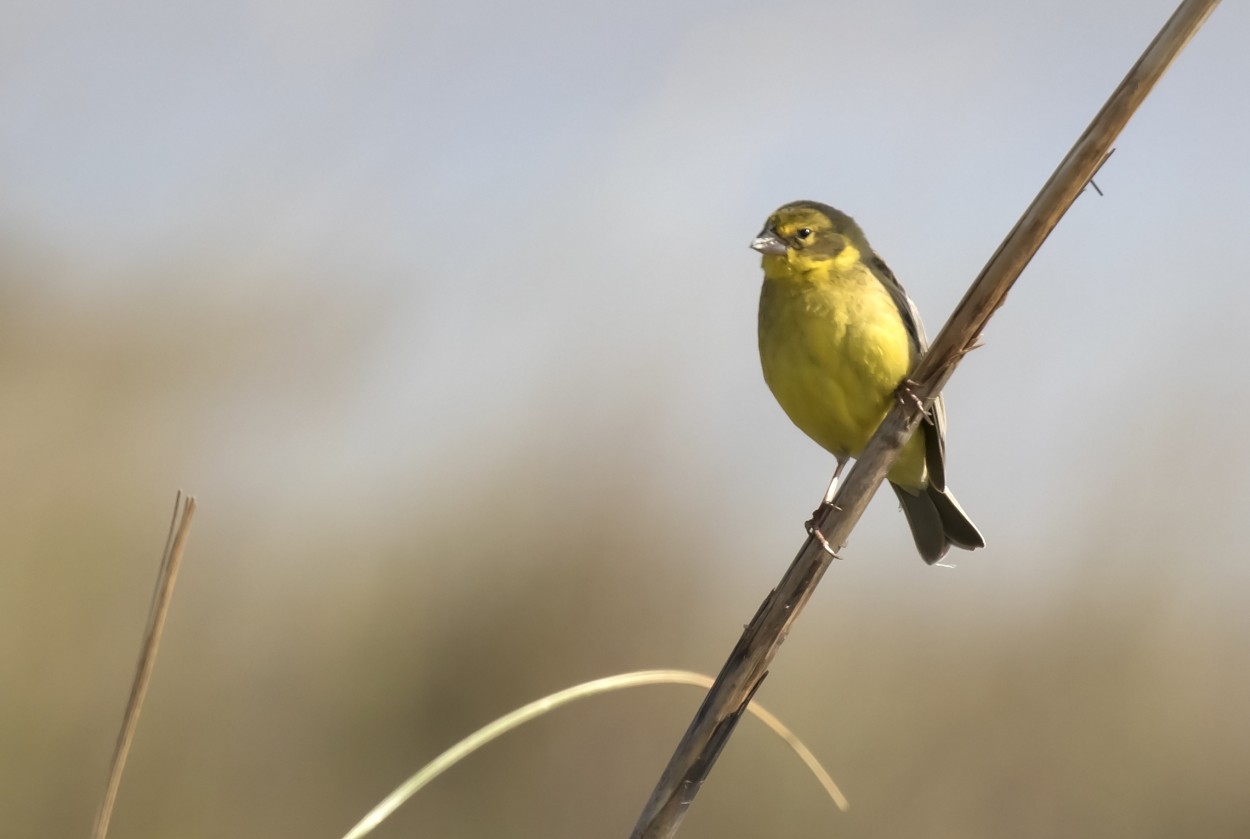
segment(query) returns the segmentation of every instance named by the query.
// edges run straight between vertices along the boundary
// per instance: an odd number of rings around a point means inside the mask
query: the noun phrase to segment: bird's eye
[[[799,240],[805,241],[809,239],[813,233],[812,229],[806,227],[797,231],[796,235]]]

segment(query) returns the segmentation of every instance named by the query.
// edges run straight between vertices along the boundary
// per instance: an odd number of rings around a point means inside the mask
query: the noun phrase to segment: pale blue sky
[[[716,495],[766,521],[801,518],[821,490],[830,461],[786,422],[760,382],[753,341],[758,259],[745,246],[773,207],[798,197],[825,200],[855,215],[936,329],[1011,223],[1173,7],[1156,1],[1095,3],[487,3],[24,3],[8,8],[0,37],[0,220],[19,253],[53,267],[23,299],[101,319],[124,312],[138,331],[187,316],[242,322],[277,343],[253,359],[245,341],[228,349],[210,411],[195,413],[205,448],[186,482],[265,500],[299,478],[297,492],[329,494],[425,469],[486,477],[496,461],[537,445],[571,485],[599,481],[594,454],[629,452],[677,495]],[[1246,222],[1250,207],[1248,11],[1226,3],[1135,117],[1099,181],[1107,196],[1080,199],[950,386],[952,482],[994,546],[1019,547],[1121,481],[1137,481],[1144,451],[1212,446],[1244,469],[1248,447],[1228,430],[1244,412]],[[905,535],[894,510],[876,510],[864,527]],[[323,380],[308,366],[340,360],[338,377]]]

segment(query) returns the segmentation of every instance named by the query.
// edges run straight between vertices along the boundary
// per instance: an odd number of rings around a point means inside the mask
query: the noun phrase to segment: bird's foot
[[[842,559],[832,547],[817,525],[817,522],[826,509],[840,510],[840,508],[827,501],[823,501],[819,507],[814,511],[811,518],[804,524],[808,534],[815,538],[825,552],[835,559]]]
[[[923,401],[919,398],[915,392],[915,388],[918,387],[918,383],[908,378],[903,380],[896,389],[894,394],[899,403],[905,405],[909,403],[915,405],[923,415],[928,416],[928,412],[925,408]]]

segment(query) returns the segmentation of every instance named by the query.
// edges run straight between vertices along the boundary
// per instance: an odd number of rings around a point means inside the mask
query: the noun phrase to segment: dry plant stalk
[[[196,504],[194,497],[183,497],[180,490],[176,496],[173,514],[158,573],[143,640],[130,695],[116,743],[105,791],[92,834],[93,839],[105,839],[117,796],[121,778],[150,680],[165,622],[171,602],[173,590]]]
[[[993,312],[1003,303],[1008,290],[1110,152],[1111,144],[1160,77],[1218,4],[1218,0],[1184,0],[1085,130],[971,286],[913,373],[914,393],[926,407],[940,391],[961,359],[974,345]],[[737,643],[665,769],[631,834],[631,839],[667,839],[675,834],[681,821],[744,710],[759,687],[776,652],[828,566],[830,557],[810,535],[776,588],[767,597]],[[887,416],[840,486],[832,509],[826,509],[816,523],[832,547],[841,548],[902,447],[922,417],[920,405],[902,399]]]

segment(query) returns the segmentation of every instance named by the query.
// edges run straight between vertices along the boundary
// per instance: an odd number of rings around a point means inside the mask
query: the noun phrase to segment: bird
[[[859,455],[896,399],[909,397],[908,377],[928,345],[916,306],[851,216],[817,201],[796,201],[782,206],[770,216],[750,247],[762,254],[763,282],[759,304],[758,337],[763,377],[780,406],[796,426],[836,458],[836,470],[824,503],[830,503],[838,479],[849,458]],[[984,547],[984,539],[945,483],[945,406],[938,395],[911,439],[907,440],[887,476],[905,515],[921,558],[930,565],[939,561],[952,546],[968,550]],[[813,522],[808,529],[828,548]]]

